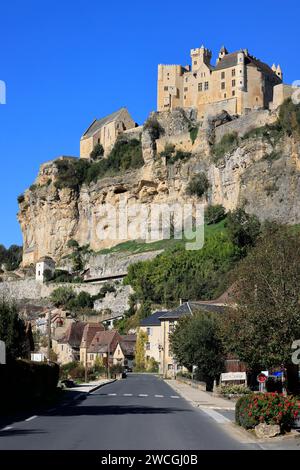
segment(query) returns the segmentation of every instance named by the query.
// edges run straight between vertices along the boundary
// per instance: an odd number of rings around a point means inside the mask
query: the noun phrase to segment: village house
[[[116,330],[110,330],[108,331],[98,331],[86,349],[85,348],[84,354],[81,354],[81,362],[89,368],[93,367],[97,358],[99,358],[106,367],[108,361],[111,366],[112,365],[115,351],[117,347],[121,340],[121,336],[119,334]],[[82,348],[80,350],[82,353]]]
[[[133,364],[135,356],[136,335],[121,335],[121,339],[118,343],[113,356],[113,364],[119,364],[125,367],[133,368]]]
[[[53,351],[57,354],[57,362],[60,364],[65,364],[70,362],[79,360],[80,352],[80,346],[84,330],[87,325],[86,323],[78,321],[70,324],[65,333],[60,339],[52,338],[52,347]]]
[[[191,50],[191,66],[171,65],[158,65],[157,98],[157,111],[168,111],[178,107],[197,109],[199,122],[209,115],[214,115],[224,110],[233,115],[242,115],[252,110],[278,107],[292,92],[292,87],[283,84],[283,75],[280,65],[271,67],[249,53],[248,49],[241,49],[230,54],[223,45],[218,55],[216,65],[211,65],[212,52],[203,46]]]
[[[106,331],[105,330],[104,326],[100,323],[87,323],[84,329],[81,340],[80,347],[80,356],[79,358],[81,363],[89,366],[90,362],[88,356],[89,348],[97,333],[102,332]],[[92,361],[93,365],[94,361]]]
[[[180,318],[187,315],[192,315],[200,310],[211,311],[217,313],[223,313],[225,306],[225,304],[222,298],[214,301],[188,301],[183,303],[172,311],[161,311],[155,312],[150,316],[144,319],[140,323],[140,329],[146,332],[148,339],[146,345],[145,355],[147,359],[154,358],[159,364],[159,373],[166,377],[172,377],[183,368],[177,364],[170,348],[170,335],[174,330]]]
[[[80,158],[89,158],[92,151],[97,144],[101,144],[104,150],[104,156],[107,156],[113,147],[119,135],[120,135],[125,131],[136,127],[136,123],[131,117],[127,109],[126,108],[122,108],[117,111],[101,119],[95,119],[82,136],[80,142]]]

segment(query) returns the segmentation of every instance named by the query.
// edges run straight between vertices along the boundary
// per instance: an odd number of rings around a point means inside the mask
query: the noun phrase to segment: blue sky
[[[94,118],[103,116],[123,106],[127,106],[135,120],[141,123],[156,106],[156,76],[158,63],[170,63],[189,64],[189,48],[199,47],[202,43],[216,54],[223,42],[230,51],[247,47],[251,53],[270,64],[279,62],[283,68],[285,82],[289,83],[300,78],[298,38],[300,3],[292,0],[284,4],[280,1],[258,1],[244,2],[232,0],[228,5],[223,2],[153,0],[149,2],[114,0],[110,2],[73,0],[13,1],[1,1],[0,12],[0,79],[7,83],[7,105],[0,105],[0,154],[1,162],[0,185],[0,212],[1,220],[0,243],[7,245],[22,242],[21,233],[16,219],[17,207],[16,199],[35,179],[40,164],[59,155],[78,155],[80,136]]]

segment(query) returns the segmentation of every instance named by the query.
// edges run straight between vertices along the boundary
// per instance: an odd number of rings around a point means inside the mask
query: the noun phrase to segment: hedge
[[[39,363],[23,360],[17,360],[7,365],[0,365],[0,379],[1,387],[0,391],[1,403],[1,409],[4,403],[10,405],[18,406],[19,405],[35,403],[48,397],[55,392],[59,378],[59,366],[56,364]]]

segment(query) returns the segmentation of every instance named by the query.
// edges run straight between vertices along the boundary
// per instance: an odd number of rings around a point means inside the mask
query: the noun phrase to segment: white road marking
[[[118,394],[114,393],[109,393],[108,396],[116,396]]]
[[[155,397],[160,398],[164,398],[164,395],[155,395]]]
[[[38,417],[36,416],[38,415],[33,415],[35,416],[31,416],[31,417],[26,419],[25,421],[28,422]]]
[[[219,413],[211,409],[199,407],[199,408],[211,417],[217,422],[221,424],[224,424],[230,422],[230,420]]]
[[[178,396],[171,396],[171,398],[176,398],[174,399],[179,398],[181,397]]]
[[[1,431],[7,431],[13,429],[13,427],[11,426],[7,426],[3,428],[0,430]]]
[[[140,394],[137,396],[142,397],[148,397],[148,395],[146,394]]]
[[[134,395],[133,394],[127,393],[123,394],[123,396],[125,396],[129,397],[130,395],[130,397]]]

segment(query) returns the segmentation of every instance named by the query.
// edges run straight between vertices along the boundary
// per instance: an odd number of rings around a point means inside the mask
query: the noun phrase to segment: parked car
[[[127,365],[124,369],[125,372],[127,373],[131,373],[132,372],[132,368],[128,367]]]
[[[60,382],[63,386],[67,388],[71,388],[75,386],[76,385],[74,381],[70,379],[65,379]]]

